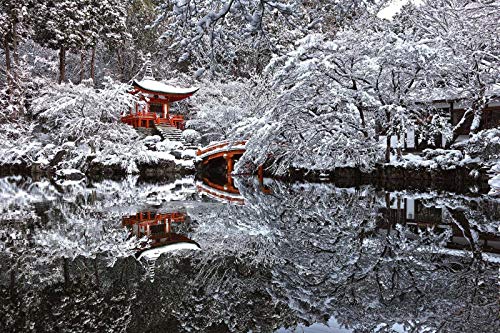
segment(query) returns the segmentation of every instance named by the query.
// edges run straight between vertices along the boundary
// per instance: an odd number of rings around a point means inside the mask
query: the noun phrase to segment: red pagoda
[[[171,103],[183,100],[193,95],[199,88],[181,88],[168,85],[154,79],[151,66],[151,62],[148,55],[146,63],[146,72],[144,77],[141,81],[133,80],[133,89],[131,93],[139,96],[139,101],[135,103],[135,107],[130,109],[130,114],[122,116],[121,121],[134,127],[140,127],[151,128],[157,125],[172,126],[182,130],[184,129],[184,116],[170,113]]]

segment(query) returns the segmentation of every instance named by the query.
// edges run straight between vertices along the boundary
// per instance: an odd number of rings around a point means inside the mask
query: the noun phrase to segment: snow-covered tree
[[[500,4],[496,1],[483,0],[479,1],[458,0],[454,1],[425,1],[419,6],[407,6],[398,17],[405,29],[409,29],[423,40],[432,40],[437,41],[441,51],[448,53],[448,62],[438,69],[444,73],[435,72],[442,77],[440,82],[435,82],[433,86],[443,88],[441,96],[449,99],[457,97],[466,101],[468,106],[462,119],[453,130],[453,138],[449,141],[450,145],[462,129],[470,130],[471,133],[476,133],[479,129],[482,116],[482,111],[492,96],[489,92],[493,85],[499,82],[500,71],[498,64],[500,58],[498,37],[500,31],[498,25],[493,23],[500,20]]]
[[[25,98],[25,86],[22,77],[22,61],[19,52],[19,44],[31,33],[31,22],[32,14],[30,10],[33,4],[33,0],[14,1],[2,0],[0,3],[0,39],[3,48],[5,60],[4,73],[0,72],[0,76],[5,77],[6,86],[2,88],[1,94],[6,97],[0,99],[1,107],[0,116],[4,117],[17,119],[19,115],[23,114],[25,110],[24,100]]]
[[[162,22],[166,22],[165,32],[161,35],[168,50],[175,53],[178,62],[188,62],[194,65],[200,75],[204,69],[231,74],[245,73],[244,69],[249,63],[251,68],[270,57],[269,51],[278,49],[294,36],[293,28],[295,19],[300,16],[300,2],[295,0],[271,1],[235,1],[229,0],[207,1],[186,1],[170,0],[164,2],[159,8],[160,14],[153,25],[157,25]]]
[[[235,129],[243,123],[246,123],[261,117],[272,94],[266,90],[262,79],[255,78],[251,79],[242,79],[237,81],[221,82],[212,82],[203,79],[200,85],[201,89],[192,98],[192,103],[195,107],[196,112],[193,118],[187,122],[187,126],[202,133],[202,143],[207,144],[211,141],[216,141],[228,139],[234,133]]]
[[[65,81],[66,75],[66,53],[70,48],[79,49],[86,44],[89,38],[88,32],[92,35],[94,33],[90,28],[90,18],[92,14],[91,8],[88,0],[58,0],[52,1],[44,0],[36,2],[34,11],[38,14],[35,17],[35,40],[44,45],[54,49],[59,50],[59,72],[58,83]]]

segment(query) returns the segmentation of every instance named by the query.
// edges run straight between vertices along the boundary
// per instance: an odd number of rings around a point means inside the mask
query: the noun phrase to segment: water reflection
[[[217,201],[223,202],[227,202],[244,205],[245,199],[238,188],[235,184],[235,179],[230,175],[228,176],[219,178],[213,177],[211,178],[207,177],[203,177],[201,182],[197,182],[197,189],[199,193]],[[263,194],[271,194],[271,188],[265,184],[264,178],[260,176],[257,179],[251,178],[253,181],[258,180],[258,185],[257,189]]]
[[[225,204],[231,200],[201,200],[205,193],[192,178],[164,184],[107,181],[61,188],[43,180],[35,182],[29,179],[6,178],[0,181],[0,332],[48,331],[201,332],[274,332],[327,330],[333,332],[389,332],[393,330],[412,332],[495,332],[500,325],[498,314],[499,223],[500,217],[499,201],[486,197],[419,191],[388,192],[373,187],[339,188],[329,184],[291,184],[247,178],[234,178],[217,190],[225,193],[233,188],[244,201],[244,205]],[[180,244],[202,251],[171,251]],[[151,282],[151,268],[146,257],[154,258],[154,278]],[[205,185],[217,189],[211,179]]]
[[[181,229],[180,226],[187,223],[185,213],[180,212],[160,213],[147,211],[134,214],[136,215],[123,217],[122,221],[122,225],[127,227],[131,230],[131,234],[139,239],[146,238],[147,242],[141,243],[135,256],[139,259],[142,257],[152,257],[157,258],[163,253],[170,251],[182,249],[199,249],[199,245],[194,241],[183,235],[175,232],[176,229]]]
[[[419,237],[422,233],[431,232],[438,234],[444,234],[445,247],[451,249],[500,254],[500,234],[490,231],[482,230],[476,225],[471,225],[464,212],[464,207],[455,208],[436,206],[432,199],[426,198],[410,197],[404,196],[397,193],[385,193],[386,207],[378,209],[381,215],[376,224],[380,233],[386,233],[397,232],[398,227],[404,226],[408,232],[412,232],[415,238]],[[494,207],[490,208],[496,210],[500,208],[497,204],[491,203]]]

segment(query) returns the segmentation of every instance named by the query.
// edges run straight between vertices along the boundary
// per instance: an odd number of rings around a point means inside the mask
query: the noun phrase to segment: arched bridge
[[[246,141],[220,141],[198,150],[196,155],[201,159],[203,164],[207,164],[211,160],[219,158],[224,158],[227,162],[227,173],[229,174],[233,171],[234,163],[234,157],[242,155],[245,151]]]

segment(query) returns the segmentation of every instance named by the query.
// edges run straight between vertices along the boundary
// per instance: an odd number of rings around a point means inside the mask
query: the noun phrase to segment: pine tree
[[[35,37],[36,41],[45,46],[59,50],[59,72],[58,83],[65,81],[66,73],[66,51],[72,48],[79,49],[85,44],[88,39],[88,30],[87,30],[90,14],[89,0],[42,0],[36,4],[35,9],[36,13],[35,28]]]
[[[0,38],[5,54],[5,74],[7,85],[9,103],[9,107],[13,108],[11,114],[15,118],[23,112],[23,100],[21,84],[19,76],[20,64],[20,59],[18,50],[18,46],[21,40],[25,38],[29,35],[30,12],[28,10],[31,6],[32,0],[22,0],[18,1],[0,0]]]

